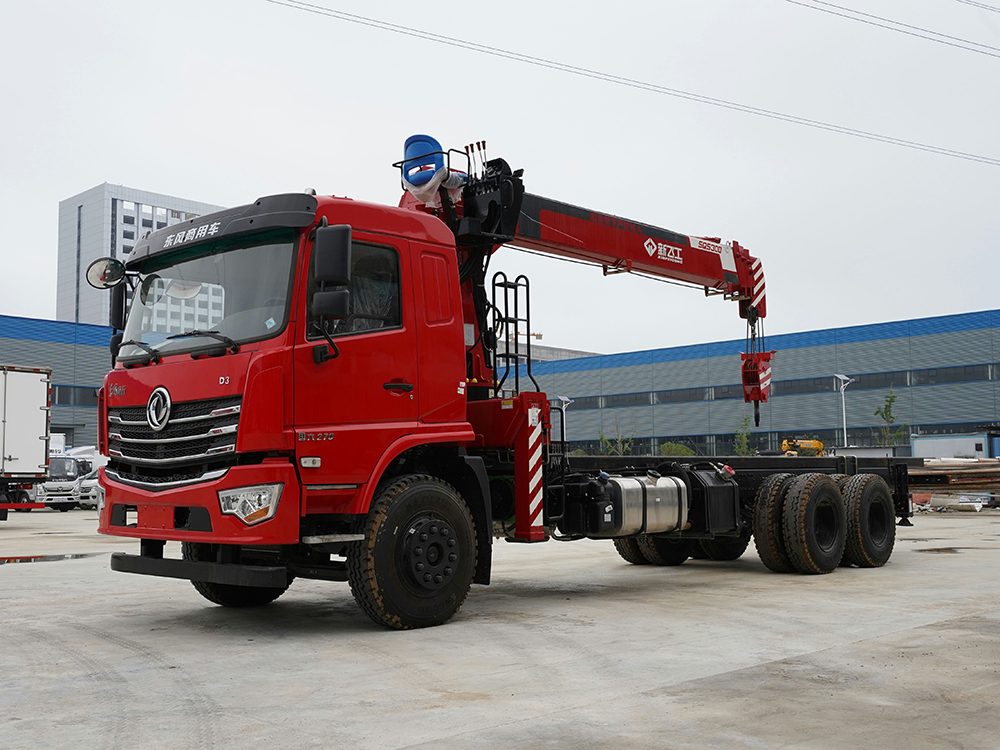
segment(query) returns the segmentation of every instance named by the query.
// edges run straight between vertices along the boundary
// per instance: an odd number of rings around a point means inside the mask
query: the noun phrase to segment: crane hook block
[[[771,362],[776,351],[768,351],[741,353],[742,363],[742,379],[745,402],[764,402],[768,400],[771,382]]]

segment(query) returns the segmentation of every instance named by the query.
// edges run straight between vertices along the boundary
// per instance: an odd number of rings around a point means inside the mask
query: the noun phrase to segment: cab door
[[[416,430],[418,414],[417,352],[409,248],[407,240],[353,231],[350,315],[346,320],[326,323],[340,355],[319,364],[313,351],[327,345],[310,311],[312,296],[316,289],[310,248],[307,294],[300,296],[301,308],[294,354],[296,453],[302,479],[307,486],[358,485],[367,482],[379,457],[393,441]]]

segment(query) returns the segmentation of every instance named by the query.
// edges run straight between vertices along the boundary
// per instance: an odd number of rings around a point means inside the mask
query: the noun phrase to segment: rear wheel
[[[31,504],[31,498],[28,492],[23,490],[19,490],[12,494],[10,502],[17,504]],[[33,508],[15,508],[15,512],[30,512]]]
[[[700,542],[696,542],[691,545],[690,554],[690,559],[703,560],[711,559],[709,555],[705,550]]]
[[[649,564],[649,560],[643,555],[636,537],[626,537],[613,539],[615,548],[621,557],[627,562],[636,565],[644,565]]]
[[[648,535],[641,535],[638,539],[639,547],[644,557],[651,563],[664,566],[674,566],[682,564],[689,558],[692,545],[692,540],[671,540]]]
[[[191,581],[192,585],[204,598],[218,605],[237,608],[261,606],[268,604],[282,595],[289,587],[262,587],[240,586],[200,581]],[[210,544],[184,542],[182,546],[182,556],[184,560],[207,562],[213,562],[217,560],[214,546]]]
[[[785,494],[792,480],[792,475],[786,473],[770,474],[760,486],[756,495],[753,514],[753,533],[755,546],[760,559],[769,570],[782,573],[793,572],[797,570],[789,557],[785,544],[782,522]]]
[[[406,475],[381,490],[373,502],[365,523],[363,543],[350,545],[347,560],[348,578],[353,596],[363,611],[377,623],[398,629],[407,629],[444,624],[460,609],[469,592],[477,561],[477,540],[469,508],[457,490],[442,480],[426,475]]]
[[[867,568],[880,567],[888,561],[894,548],[895,532],[895,511],[889,487],[880,476],[869,474],[854,476],[846,485],[843,492],[847,517],[847,532],[844,562]]]
[[[742,536],[734,538],[719,537],[709,540],[702,540],[695,546],[700,548],[708,559],[715,561],[732,561],[740,558],[749,546],[750,536],[749,532]]]
[[[821,574],[830,573],[838,567],[843,556],[846,539],[847,520],[842,495],[828,475],[811,473],[798,476],[791,484],[786,493],[782,521],[787,552],[796,569],[804,573]]]
[[[852,477],[851,475],[841,474],[831,474],[830,478],[838,487],[841,491],[842,495],[846,484]]]

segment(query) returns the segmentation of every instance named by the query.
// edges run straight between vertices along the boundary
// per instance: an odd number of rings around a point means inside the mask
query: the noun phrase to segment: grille
[[[157,433],[147,424],[145,407],[138,406],[109,409],[109,470],[123,482],[155,488],[186,484],[217,477],[235,462],[235,448],[241,404],[240,396],[172,404],[169,423]]]

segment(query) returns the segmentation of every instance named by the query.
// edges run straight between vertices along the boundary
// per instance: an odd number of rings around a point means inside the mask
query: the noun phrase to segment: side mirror
[[[332,319],[346,319],[349,315],[350,292],[346,289],[326,292],[316,292],[313,297],[312,304],[312,313],[314,317]]]
[[[118,284],[111,289],[110,320],[110,325],[117,330],[124,330],[126,321],[126,284]]]
[[[351,227],[347,225],[317,227],[313,247],[314,275],[317,282],[322,285],[347,286],[350,282],[351,258]]]
[[[93,287],[99,289],[106,289],[115,287],[121,284],[125,277],[125,266],[121,261],[108,257],[102,257],[92,262],[86,272],[87,281]]]

